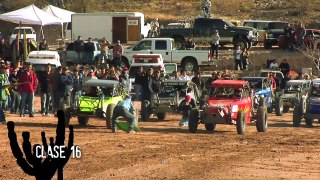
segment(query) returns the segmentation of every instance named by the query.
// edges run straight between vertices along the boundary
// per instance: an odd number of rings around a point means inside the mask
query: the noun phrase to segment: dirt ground
[[[148,122],[138,122],[142,132],[135,134],[128,134],[122,131],[115,134],[105,128],[105,121],[96,119],[90,119],[88,127],[78,127],[76,117],[70,123],[75,125],[75,144],[81,146],[82,154],[81,159],[70,159],[64,170],[64,179],[177,179],[318,179],[320,175],[320,152],[318,148],[320,144],[320,125],[316,124],[314,128],[307,128],[304,124],[299,128],[292,127],[292,111],[281,117],[269,114],[269,130],[265,133],[258,133],[254,124],[247,126],[245,135],[237,135],[235,126],[225,125],[218,125],[213,133],[206,132],[204,125],[200,125],[197,134],[189,133],[186,127],[182,128],[178,127],[180,116],[176,115],[169,115],[165,121],[157,121],[154,117]],[[41,143],[40,132],[45,130],[47,137],[54,136],[57,119],[53,117],[43,118],[38,112],[34,118],[25,117],[21,118],[16,115],[7,114],[7,119],[15,122],[18,141],[21,147],[22,142],[21,133],[25,131],[30,131],[32,144]],[[24,174],[13,157],[9,144],[6,125],[0,125],[0,174],[0,179],[34,179]],[[139,103],[135,103],[136,107],[140,108]],[[38,103],[35,109],[39,110]]]

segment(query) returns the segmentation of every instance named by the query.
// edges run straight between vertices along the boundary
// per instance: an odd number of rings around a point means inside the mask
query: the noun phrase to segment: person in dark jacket
[[[12,86],[11,85],[10,92],[11,104],[11,108],[10,113],[15,114],[16,114],[20,105],[20,93],[19,95],[17,84],[19,79],[17,74],[18,70],[17,68],[16,68],[12,70],[12,74],[9,77],[9,81]]]
[[[287,59],[282,59],[284,60],[280,63],[279,67],[282,73],[285,74],[289,73],[290,71],[290,66],[288,62],[287,63]]]
[[[1,39],[0,42],[0,58],[5,59],[6,61],[7,53],[9,50],[8,44],[6,43],[4,39]]]
[[[193,82],[197,85],[198,89],[202,91],[204,88],[205,83],[204,82],[203,77],[202,79],[200,71],[196,70],[198,71],[195,71],[194,76],[191,80]]]
[[[81,93],[82,82],[82,78],[80,78],[79,71],[76,69],[74,69],[72,77],[73,83],[73,88],[71,94],[71,104],[72,106],[79,105],[77,101],[77,97],[79,97]]]
[[[141,100],[146,100],[150,101],[151,97],[151,92],[149,88],[149,83],[150,81],[153,77],[153,68],[150,68],[148,69],[146,74],[142,80],[142,93]]]
[[[179,107],[178,107],[181,112],[182,110],[182,118],[180,122],[179,121],[179,126],[188,126],[188,119],[190,110],[193,110],[191,109],[196,108],[196,104],[194,100],[195,99],[192,99],[190,95],[187,94],[185,98],[183,99],[179,105]]]
[[[60,89],[63,93],[63,102],[60,102],[60,106],[63,107],[63,105],[67,105],[65,106],[70,107],[71,93],[73,86],[72,87],[73,82],[72,78],[69,72],[68,67],[64,67],[61,76],[61,85]]]
[[[94,64],[93,59],[94,61],[94,51],[95,49],[94,44],[91,37],[89,39],[88,37],[88,42],[84,44],[84,51],[85,55],[86,63],[92,65]]]
[[[160,92],[161,83],[160,74],[161,76],[160,71],[158,71],[158,70],[154,72],[153,76],[150,80],[148,86],[151,93],[151,97],[150,102],[151,100],[151,106],[153,106],[153,100],[157,99],[158,95],[159,91]]]
[[[141,100],[142,88],[142,83],[144,82],[142,82],[145,75],[145,73],[143,67],[139,67],[139,68],[135,75],[135,90],[136,100]]]
[[[42,39],[44,40],[39,44],[39,49],[40,51],[44,51],[49,50],[49,49],[46,39]]]
[[[10,47],[12,54],[12,59],[17,59],[17,57],[23,57],[24,49],[22,41],[18,36],[19,35],[16,35],[16,39],[15,39],[11,42]]]
[[[51,65],[47,65],[46,67],[46,71],[44,72],[39,73],[39,77],[38,78],[40,83],[40,87],[41,107],[41,112],[42,116],[50,116],[49,112],[49,108],[51,100],[51,91],[50,78],[52,72],[51,71]]]
[[[50,78],[50,82],[51,88],[53,95],[53,113],[56,114],[56,111],[60,109],[60,103],[63,92],[59,91],[58,92],[61,83],[60,78],[61,80],[62,68],[61,66],[54,71],[49,78]]]
[[[75,50],[77,54],[77,63],[82,64],[80,63],[84,63],[82,61],[83,57],[84,43],[83,39],[82,41],[82,36],[78,36],[78,38],[74,43]]]

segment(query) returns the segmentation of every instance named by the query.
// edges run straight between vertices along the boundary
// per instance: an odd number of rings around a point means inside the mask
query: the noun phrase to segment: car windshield
[[[288,23],[278,22],[273,22],[275,23],[270,23],[269,25],[269,29],[282,29],[283,30],[286,26]]]
[[[285,90],[288,91],[298,91],[299,88],[301,88],[301,85],[297,84],[289,83],[287,83],[285,87]]]
[[[237,89],[238,88],[228,87],[211,87],[209,95],[210,98],[240,98],[241,96],[241,90]]]
[[[23,34],[25,30],[26,34],[33,34],[31,29],[20,29],[20,33]],[[12,33],[13,34],[18,34],[19,33],[19,29],[14,29]]]
[[[223,21],[225,22],[227,26],[231,27],[235,27],[235,25],[229,21],[225,20]]]

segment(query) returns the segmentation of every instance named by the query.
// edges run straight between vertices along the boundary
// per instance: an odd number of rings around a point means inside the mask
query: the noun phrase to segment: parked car
[[[304,117],[306,125],[310,127],[313,125],[313,120],[316,119],[320,120],[320,79],[314,79],[313,81],[312,79],[311,91],[309,95],[310,96],[303,96],[297,101],[296,102],[293,113],[293,126],[298,128],[301,124],[302,117],[303,119]]]
[[[200,109],[196,108],[191,110],[188,123],[189,127],[189,131],[193,133],[197,131],[198,124],[205,124],[206,131],[214,131],[216,124],[223,124],[236,125],[237,133],[240,134],[244,134],[246,125],[253,122],[256,122],[256,127],[258,132],[263,132],[267,131],[268,124],[267,119],[267,114],[266,109],[263,105],[259,107],[257,111],[253,111],[252,104],[253,106],[254,97],[252,96],[251,89],[248,82],[243,80],[216,80],[211,84],[210,91],[208,98],[206,98],[204,106]]]
[[[45,71],[46,66],[49,64],[51,65],[52,69],[53,70],[58,67],[61,66],[60,57],[59,53],[56,51],[33,51],[28,54],[28,56],[26,62],[32,64],[34,69],[36,73],[43,71]]]
[[[305,46],[310,47],[312,50],[314,45],[313,46],[314,40],[315,40],[320,38],[320,30],[318,29],[306,29],[306,34],[304,40],[304,42]],[[279,48],[284,48],[285,44],[286,36],[284,35],[280,35],[278,40],[279,42],[278,41]],[[297,43],[297,39],[295,37],[293,42],[294,44]]]
[[[24,32],[26,33],[26,37],[27,39],[29,38],[35,40],[33,41],[37,41],[37,36],[35,30],[31,27],[15,27],[10,36],[10,41],[9,41],[11,45],[11,43],[15,38],[16,40],[16,36],[18,35],[20,29],[20,39],[23,39],[24,37]]]
[[[67,65],[72,65],[78,63],[77,60],[77,52],[75,50],[75,44],[76,43],[72,42],[68,44],[66,50],[66,57],[65,61]],[[94,52],[94,58],[96,61],[99,57],[100,59],[101,50],[99,42],[95,41],[93,41],[95,49]],[[87,62],[82,60],[82,62],[86,63]],[[89,41],[84,41],[84,43],[86,43]],[[83,58],[85,57],[83,54]]]
[[[255,28],[258,32],[258,42],[259,42],[263,43],[265,38],[265,33],[269,23],[273,21],[256,20],[244,20],[243,25],[244,26]]]
[[[164,63],[176,63],[181,65],[181,67],[189,71],[197,70],[200,65],[208,65],[210,57],[210,50],[177,50],[174,45],[174,40],[171,38],[145,38],[130,47],[126,48],[122,57],[121,58],[123,65],[129,67],[132,62],[133,55],[138,54],[161,54],[164,60]]]
[[[186,28],[190,28],[191,26],[191,24],[189,23],[179,22],[175,22],[177,23],[170,23],[164,28],[167,29],[173,29]]]
[[[288,24],[288,22],[282,22],[278,21],[280,22],[270,22],[265,30],[266,32],[265,31],[264,47],[265,49],[269,49],[273,47],[271,46],[278,45],[278,40],[280,35],[285,35],[284,33],[284,29]]]
[[[220,37],[220,45],[232,44],[236,46],[240,45],[242,48],[250,48],[252,44],[256,44],[258,40],[258,35],[256,29],[249,27],[238,27],[228,21],[223,19],[203,18],[198,18],[194,20],[193,28],[171,29],[160,29],[160,37],[165,37],[174,38],[177,49],[184,49],[186,40],[191,36],[195,42],[205,42],[210,43],[212,38],[212,34],[214,30],[218,30]]]

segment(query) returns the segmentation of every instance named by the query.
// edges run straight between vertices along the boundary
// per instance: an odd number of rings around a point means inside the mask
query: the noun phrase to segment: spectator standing
[[[77,63],[81,64],[83,63],[82,61],[83,57],[84,41],[82,40],[82,36],[78,36],[78,38],[74,43],[75,50],[77,54]]]
[[[108,41],[104,38],[103,37],[101,44],[100,42],[101,52],[102,57],[104,60],[106,64],[108,59],[109,59],[109,55],[108,50],[109,52],[109,46],[111,45],[109,41]]]
[[[5,108],[6,102],[8,98],[6,90],[6,85],[8,85],[8,78],[6,74],[5,73],[5,68],[3,67],[1,68],[0,81],[0,123],[4,123],[6,122],[5,113]]]
[[[23,48],[23,44],[21,40],[17,34],[16,39],[14,39],[11,43],[10,47],[12,54],[12,59],[17,59],[19,57],[23,57],[24,50]]]
[[[84,49],[85,57],[87,64],[92,65],[94,64],[94,51],[95,49],[94,44],[91,37],[89,37],[88,40],[88,42],[84,44]]]
[[[75,70],[74,68],[72,78],[73,84],[73,88],[71,94],[71,104],[72,106],[77,105],[79,105],[76,98],[80,96],[81,92],[82,83],[82,79],[80,77],[79,72],[76,68]]]
[[[196,84],[200,91],[201,89],[201,92],[204,88],[205,83],[204,82],[203,77],[202,79],[200,71],[196,70],[198,71],[195,71],[194,76],[191,80],[192,82]]]
[[[155,70],[154,75],[151,79],[150,77],[150,80],[148,84],[148,87],[151,93],[151,96],[150,103],[153,108],[154,102],[153,104],[153,100],[157,99],[158,95],[158,94],[160,91],[161,82],[160,77],[160,71],[156,71]]]
[[[151,29],[149,33],[149,37],[158,37],[158,32],[160,27],[159,20],[157,17],[155,20],[151,21],[150,25],[151,27]]]
[[[180,80],[179,76],[177,71],[173,71],[170,77],[170,80]]]
[[[30,38],[27,38],[27,54],[28,54],[33,51],[37,50],[37,47],[35,46]]]
[[[279,67],[281,71],[284,75],[288,74],[290,71],[290,66],[288,62],[287,63],[287,59],[282,59],[284,60],[280,63]]]
[[[120,69],[121,67],[121,56],[122,56],[124,51],[123,47],[120,42],[120,40],[118,40],[116,45],[114,46],[113,51],[113,62],[116,67],[116,68]]]
[[[39,49],[40,51],[44,51],[49,50],[49,49],[46,39],[42,39],[44,40],[39,44]]]
[[[130,93],[132,86],[129,76],[129,72],[127,67],[124,67],[122,71],[121,75],[119,79],[120,79],[120,83],[124,86],[124,90],[125,90],[127,94],[131,94]]]
[[[16,114],[20,105],[20,94],[19,94],[17,85],[18,81],[19,80],[17,75],[18,69],[16,68],[17,69],[13,69],[11,75],[9,77],[9,82],[11,86],[10,89],[11,106],[10,113],[15,114]]]
[[[299,47],[301,48],[304,44],[304,38],[306,34],[306,30],[301,22],[298,24],[298,26],[296,30],[297,42]]]
[[[149,82],[152,80],[153,76],[153,68],[149,68],[147,71],[146,76],[144,76],[142,83],[142,89],[143,87],[142,92],[142,100],[146,100],[150,101],[151,97],[151,92],[149,86]]]
[[[141,100],[142,89],[143,89],[142,87],[143,79],[145,75],[145,73],[143,68],[142,66],[140,67],[139,68],[135,75],[135,88],[136,100]]]
[[[216,80],[221,78],[219,73],[216,71],[215,70],[212,74],[212,77],[208,78],[206,82],[205,81],[205,85],[207,92],[209,90],[212,82]]]
[[[2,40],[1,38],[0,43],[0,58],[3,59],[8,60],[6,59],[7,57],[7,53],[9,49],[8,45],[3,38]]]
[[[214,57],[214,53],[215,51],[215,58],[218,59],[218,55],[219,43],[220,39],[219,32],[216,30],[215,29],[212,36],[211,47],[211,58],[213,58]]]
[[[241,58],[242,64],[243,69],[241,70],[246,70],[249,68],[247,67],[249,63],[249,53],[247,49],[248,48],[244,48],[244,49],[241,54]]]
[[[284,50],[286,49],[293,50],[293,36],[295,36],[294,31],[294,29],[292,28],[290,23],[288,23],[288,25],[284,28],[285,38],[285,43]]]
[[[68,67],[63,67],[62,73],[61,76],[61,85],[62,85],[61,89],[63,92],[63,98],[61,98],[62,102],[61,106],[62,108],[65,104],[68,107],[70,107],[71,99],[71,94],[73,86],[73,81],[71,75],[70,75]]]
[[[189,50],[195,49],[195,44],[190,37],[189,37],[186,43],[186,49]]]
[[[60,109],[60,103],[59,105],[61,94],[62,94],[61,91],[58,91],[61,85],[61,80],[60,82],[62,71],[62,67],[60,66],[53,72],[49,78],[50,80],[50,84],[49,84],[51,91],[52,89],[53,105],[53,113],[56,114],[56,111]]]
[[[52,97],[51,91],[52,93],[50,82],[50,77],[52,73],[51,70],[51,65],[47,65],[45,71],[40,73],[38,79],[40,84],[40,88],[41,106],[41,112],[42,116],[51,116],[49,113],[49,108],[51,100],[51,95]]]
[[[237,46],[235,50],[234,51],[235,65],[235,70],[240,70],[238,69],[242,70],[243,68],[241,58],[241,54],[242,52],[240,46]]]
[[[32,65],[30,64],[29,63],[26,67],[26,70],[22,72],[22,73],[19,77],[19,84],[18,88],[20,93],[21,93],[21,100],[20,117],[24,117],[24,115],[26,104],[28,104],[28,107],[29,117],[34,117],[34,93],[36,88],[38,84],[38,80],[36,76],[36,75],[32,69]]]

